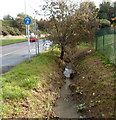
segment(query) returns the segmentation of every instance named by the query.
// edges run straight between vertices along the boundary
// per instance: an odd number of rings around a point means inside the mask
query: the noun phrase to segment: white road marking
[[[12,52],[7,53],[3,55],[0,55],[0,57],[3,57],[11,54],[21,50],[22,49],[27,49],[24,47],[22,48]]]
[[[12,49],[22,46],[22,44],[24,45],[25,44],[25,46],[27,42],[24,42],[24,44],[23,43],[12,44],[7,45],[9,46],[5,45],[7,46],[2,46],[2,50],[3,49],[6,47],[8,47],[7,50],[10,49],[14,48]]]
[[[4,54],[0,54],[0,57],[3,57],[11,54],[21,50],[22,49],[27,49],[27,47],[23,47],[19,49],[12,52],[7,53],[3,55]],[[35,52],[36,50],[35,51],[31,45],[32,49],[31,48],[30,53],[31,51]],[[11,48],[15,47],[14,48],[18,46],[14,46]],[[34,43],[34,47],[35,49],[35,45]],[[38,46],[43,46],[41,45],[40,45]],[[9,49],[11,49],[10,47]],[[39,40],[39,42],[40,42],[40,41]],[[42,42],[43,42],[43,41],[42,40]],[[20,44],[21,44],[21,43],[20,42]],[[43,43],[43,45],[44,45],[44,44]]]

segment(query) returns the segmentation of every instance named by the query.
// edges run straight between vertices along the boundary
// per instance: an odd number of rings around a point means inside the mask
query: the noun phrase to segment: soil
[[[114,118],[116,114],[115,111],[115,103],[116,99],[115,94],[115,86],[114,82],[115,78],[113,76],[116,71],[116,70],[115,66],[109,66],[105,65],[102,63],[103,61],[100,57],[95,55],[93,50],[85,49],[85,50],[83,49],[78,55],[74,61],[75,61],[75,76],[71,85],[70,86],[72,93],[72,97],[79,102],[81,103],[79,104],[84,104],[85,108],[83,108],[82,113],[88,118]],[[92,52],[89,52],[90,51]]]

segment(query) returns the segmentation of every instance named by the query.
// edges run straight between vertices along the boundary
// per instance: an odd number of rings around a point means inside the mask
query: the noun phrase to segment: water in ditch
[[[56,105],[54,109],[54,110],[56,114],[59,118],[80,118],[81,114],[77,112],[76,107],[77,107],[77,103],[75,102],[71,96],[71,92],[69,86],[71,83],[70,75],[73,71],[72,72],[71,64],[68,64],[65,69],[64,73],[65,77],[66,77],[64,86],[61,88],[61,91],[60,98],[58,98],[57,102],[56,100]]]

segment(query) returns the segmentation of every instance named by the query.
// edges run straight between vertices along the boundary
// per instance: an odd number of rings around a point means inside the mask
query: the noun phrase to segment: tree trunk
[[[61,46],[61,54],[60,57],[62,61],[64,57],[64,46]]]

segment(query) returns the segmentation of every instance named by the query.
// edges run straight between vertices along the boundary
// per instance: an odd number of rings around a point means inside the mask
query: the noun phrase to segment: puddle
[[[69,88],[70,83],[71,85],[70,75],[73,71],[71,68],[71,64],[68,64],[65,69],[64,73],[65,77],[66,77],[64,86],[61,88],[61,91],[60,98],[58,98],[58,100],[56,102],[56,107],[55,105],[54,110],[56,114],[59,118],[80,118],[80,114],[81,115],[79,112],[78,114],[76,109],[77,103],[74,101],[73,100],[70,94],[71,94],[71,92]]]

